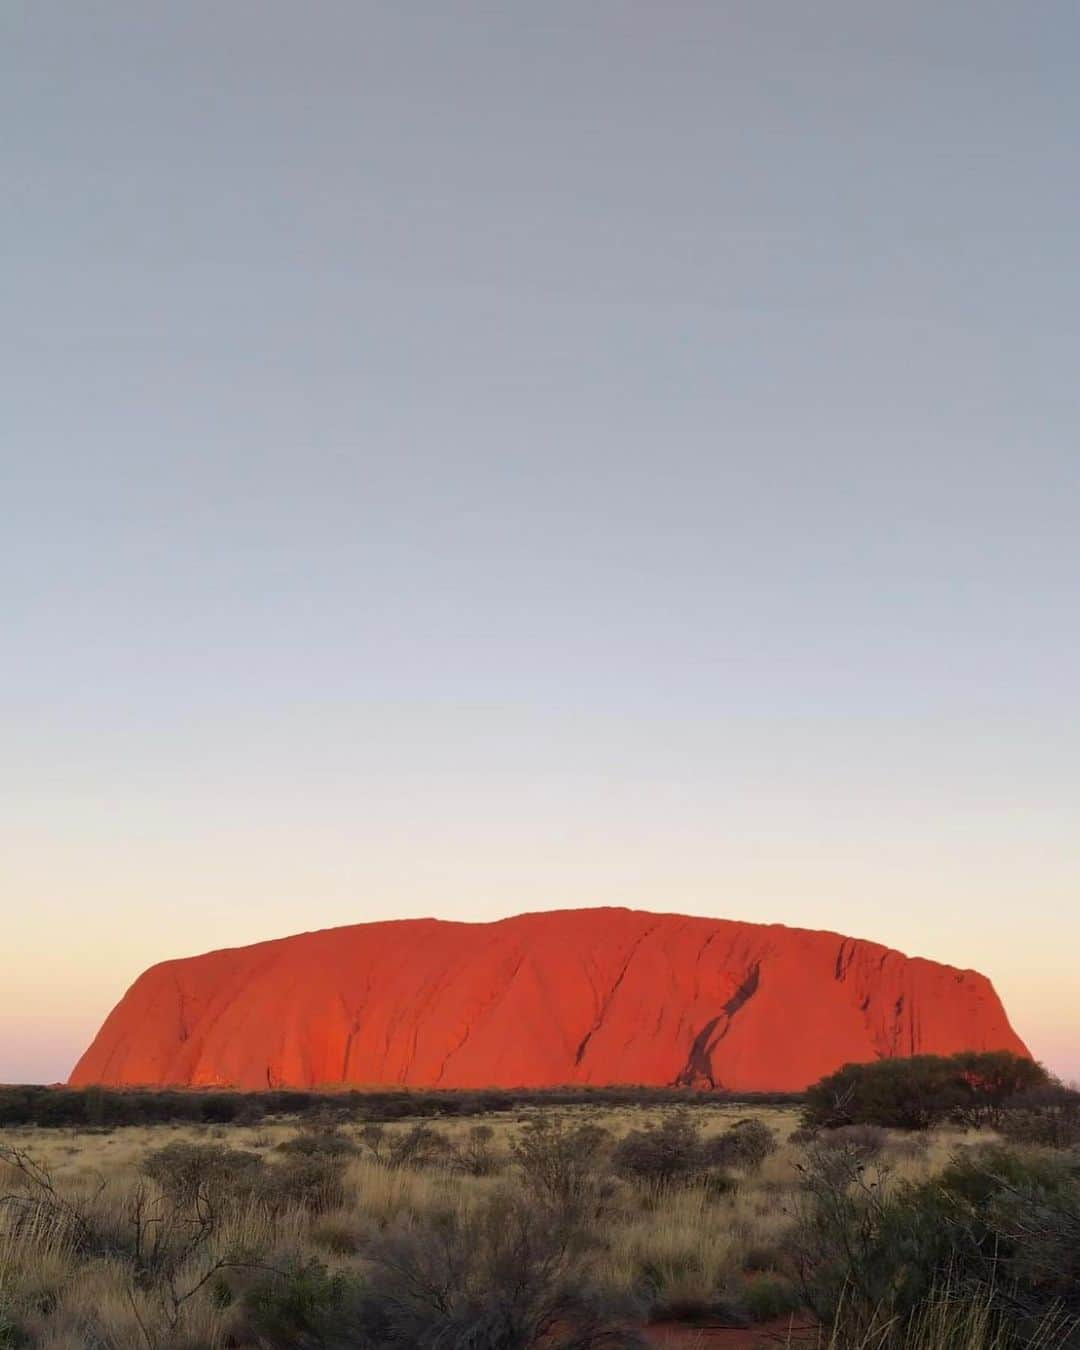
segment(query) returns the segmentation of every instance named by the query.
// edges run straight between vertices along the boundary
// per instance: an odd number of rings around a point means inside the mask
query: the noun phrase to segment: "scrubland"
[[[506,1350],[534,1346],[574,1348],[659,1344],[662,1328],[684,1346],[772,1344],[973,1350],[1080,1345],[1080,1162],[1074,1149],[1002,1145],[992,1131],[946,1128],[910,1134],[864,1126],[814,1133],[802,1128],[795,1108],[543,1106],[446,1121],[360,1119],[346,1108],[304,1119],[270,1118],[248,1125],[167,1124],[78,1130],[22,1126],[0,1131],[0,1347],[45,1350],[199,1350],[406,1346]]]

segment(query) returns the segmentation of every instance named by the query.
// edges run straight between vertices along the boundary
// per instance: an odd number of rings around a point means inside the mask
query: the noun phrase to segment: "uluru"
[[[285,1087],[404,1085],[447,1088],[636,1084],[743,1090],[800,1090],[845,1062],[966,1050],[1006,1050],[1028,1055],[989,980],[979,973],[908,956],[870,941],[783,926],[607,908],[532,913],[485,924],[421,919],[369,923],[323,930],[157,964],[141,975],[116,1006],[71,1074],[72,1085]]]

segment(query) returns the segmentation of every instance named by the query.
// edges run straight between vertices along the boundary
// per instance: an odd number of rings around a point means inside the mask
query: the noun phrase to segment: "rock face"
[[[423,919],[355,925],[165,962],[141,975],[108,1018],[73,1072],[71,1084],[231,1086],[244,1089],[289,1086],[402,1084],[447,1088],[589,1084],[679,1084],[747,1090],[799,1090],[848,1060],[999,1048],[1027,1054],[986,977],[831,933],[620,909],[591,909],[528,914],[485,925]]]

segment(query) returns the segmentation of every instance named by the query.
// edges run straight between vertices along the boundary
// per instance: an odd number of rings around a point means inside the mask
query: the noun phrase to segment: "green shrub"
[[[1019,1056],[1007,1051],[969,1051],[952,1056],[949,1061],[958,1071],[966,1093],[960,1105],[951,1115],[956,1122],[972,1127],[997,1126],[1008,1103],[1018,1095],[1051,1085],[1056,1082],[1042,1065],[1025,1056]]]
[[[379,1163],[385,1165],[386,1161],[385,1152],[387,1141],[387,1131],[381,1123],[368,1123],[360,1131],[359,1136],[361,1144],[369,1150],[374,1160]]]
[[[391,1228],[365,1249],[367,1268],[364,1278],[329,1273],[321,1263],[312,1262],[261,1276],[244,1298],[250,1333],[265,1350],[294,1350],[298,1347],[326,1350],[506,1350],[596,1350],[642,1344],[625,1322],[638,1309],[611,1307],[598,1295],[581,1245],[551,1226],[527,1206],[501,1195],[470,1215],[452,1211]]]
[[[464,1140],[457,1149],[455,1160],[457,1166],[468,1175],[479,1177],[491,1175],[498,1170],[499,1160],[493,1145],[494,1132],[491,1126],[484,1124],[479,1124],[470,1128]]]
[[[730,1196],[739,1189],[739,1184],[735,1177],[714,1168],[705,1171],[695,1177],[695,1184],[700,1186],[710,1200],[719,1200]]]
[[[344,1158],[359,1153],[358,1145],[338,1130],[335,1126],[323,1123],[307,1124],[295,1135],[281,1143],[278,1147],[280,1152],[307,1157],[327,1157]]]
[[[369,1237],[371,1225],[359,1211],[344,1210],[338,1213],[332,1212],[316,1220],[311,1229],[311,1238],[314,1244],[333,1255],[349,1255],[360,1251]]]
[[[760,1120],[750,1119],[738,1122],[722,1135],[713,1137],[705,1141],[702,1147],[702,1156],[707,1165],[723,1167],[735,1167],[747,1172],[758,1170],[766,1158],[778,1149],[778,1141],[775,1132]]]
[[[261,1177],[256,1194],[272,1213],[277,1214],[292,1207],[303,1209],[311,1213],[322,1213],[342,1206],[346,1199],[344,1180],[347,1158],[339,1153],[316,1154],[293,1153],[277,1164],[267,1166]]]
[[[890,1145],[889,1132],[878,1125],[864,1125],[841,1126],[820,1135],[814,1141],[818,1147],[826,1149],[851,1149],[861,1158],[867,1160],[875,1158],[882,1154]]]
[[[336,1339],[354,1318],[361,1292],[359,1282],[340,1273],[331,1273],[318,1261],[292,1263],[279,1273],[263,1273],[245,1294],[244,1305],[249,1331],[264,1350],[293,1350],[297,1347],[321,1347],[337,1343]]]
[[[171,1201],[178,1204],[192,1204],[200,1197],[218,1199],[250,1191],[256,1186],[264,1166],[262,1158],[257,1154],[220,1145],[190,1143],[177,1141],[147,1154],[142,1161],[141,1171],[156,1182]]]
[[[386,1167],[419,1170],[446,1165],[459,1160],[449,1140],[437,1129],[421,1122],[406,1130],[392,1132],[379,1123],[370,1123],[361,1130],[360,1139],[375,1161]],[[481,1130],[491,1127],[475,1127]]]
[[[612,1165],[617,1174],[639,1182],[663,1185],[703,1181],[718,1194],[728,1193],[736,1184],[719,1169],[736,1168],[749,1172],[756,1170],[779,1145],[774,1131],[759,1120],[749,1119],[738,1122],[721,1135],[702,1140],[697,1124],[686,1112],[679,1112],[667,1117],[658,1124],[631,1131],[619,1141],[612,1153]]]
[[[742,1259],[742,1267],[746,1272],[757,1273],[776,1272],[783,1263],[783,1254],[778,1247],[763,1245],[751,1245],[744,1253]]]
[[[698,1126],[683,1111],[668,1116],[659,1124],[631,1131],[620,1140],[612,1153],[612,1165],[619,1175],[641,1182],[663,1185],[688,1181],[701,1174],[705,1163]]]
[[[741,1299],[752,1322],[770,1322],[795,1312],[801,1307],[801,1298],[795,1286],[783,1276],[772,1274],[761,1274],[747,1280],[741,1294]]]
[[[885,1318],[901,1333],[946,1288],[960,1299],[982,1299],[1011,1338],[1003,1344],[1022,1344],[1052,1313],[1080,1318],[1080,1169],[1066,1157],[989,1147],[964,1151],[938,1176],[919,1185],[898,1187],[891,1195],[853,1149],[820,1150],[808,1158],[804,1173],[808,1199],[794,1240],[805,1298],[826,1321],[842,1315],[849,1335],[857,1323],[865,1329]]]
[[[452,1212],[420,1225],[393,1229],[366,1253],[372,1263],[367,1302],[369,1327],[380,1335],[382,1345],[407,1347],[472,1347],[476,1350],[529,1350],[541,1346],[571,1350],[640,1345],[642,1340],[626,1324],[640,1309],[609,1302],[600,1293],[591,1274],[587,1234],[549,1223],[531,1204],[500,1194],[474,1214]]]
[[[0,1350],[22,1350],[30,1345],[30,1339],[17,1323],[14,1317],[4,1306],[0,1300]]]
[[[1028,1091],[1010,1099],[1000,1117],[997,1128],[1010,1142],[1040,1146],[1055,1149],[1080,1148],[1080,1091],[1057,1084],[1049,1084]]]
[[[408,1130],[388,1136],[386,1159],[387,1165],[394,1168],[405,1168],[417,1170],[439,1166],[449,1161],[452,1149],[449,1141],[440,1131],[430,1125],[418,1124]]]
[[[599,1127],[586,1124],[571,1125],[549,1115],[538,1115],[530,1118],[511,1148],[511,1155],[519,1170],[526,1193],[546,1209],[557,1213],[576,1214],[598,1202],[602,1189],[601,1159],[609,1143],[608,1133]]]
[[[1031,1060],[1007,1052],[965,1053],[947,1057],[925,1055],[902,1059],[885,1059],[865,1064],[847,1064],[808,1089],[803,1116],[804,1127],[813,1128],[866,1124],[923,1131],[951,1118],[969,1125],[995,1124],[1008,1100],[1020,1092],[1052,1081],[1045,1068]]]

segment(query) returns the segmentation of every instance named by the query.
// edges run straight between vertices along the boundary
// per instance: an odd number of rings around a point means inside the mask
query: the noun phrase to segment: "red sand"
[[[71,1084],[231,1086],[244,1089],[348,1084],[459,1088],[585,1084],[681,1084],[742,1090],[799,1090],[846,1061],[997,1048],[1026,1054],[987,978],[827,932],[615,909],[588,909],[523,915],[487,925],[413,919],[349,926],[159,964],[141,975],[114,1010],[72,1074]]]

